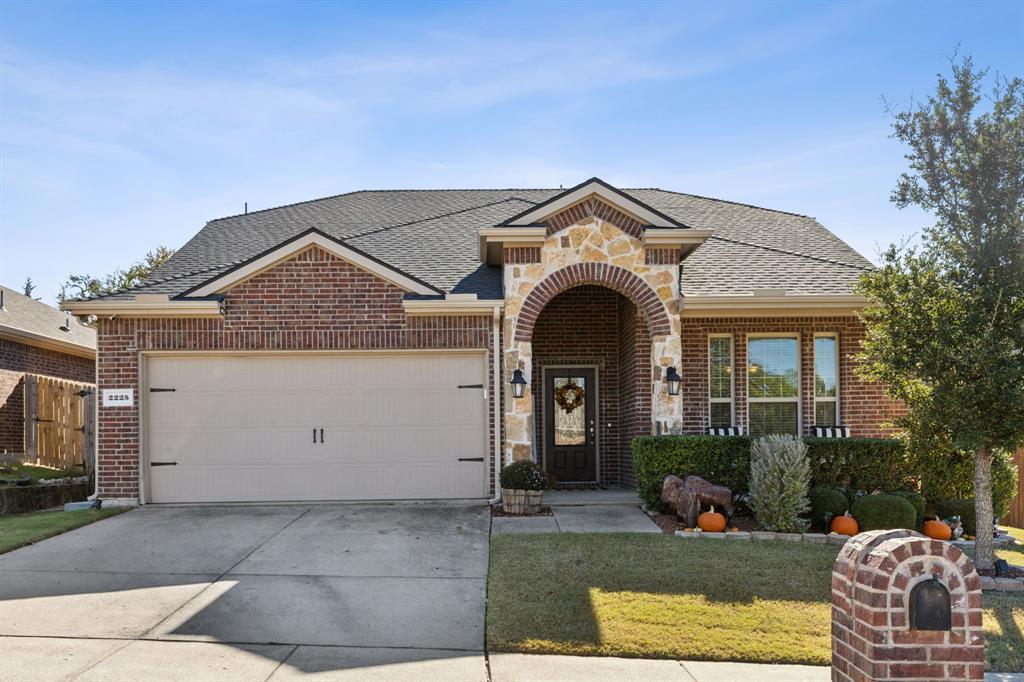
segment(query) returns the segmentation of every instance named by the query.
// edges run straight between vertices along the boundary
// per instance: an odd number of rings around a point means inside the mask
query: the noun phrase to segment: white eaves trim
[[[18,328],[0,324],[0,338],[5,338],[26,345],[92,359],[96,357],[96,346],[89,346],[57,339]]]
[[[547,227],[494,227],[482,228],[478,229],[480,255],[481,261],[493,264],[500,264],[500,249],[504,246],[541,246],[546,239]]]
[[[277,247],[250,261],[215,278],[188,292],[187,297],[200,297],[218,294],[270,268],[291,256],[311,246],[316,246],[409,292],[424,295],[437,295],[440,291],[432,287],[317,231],[310,231]]]
[[[425,315],[438,316],[452,315],[465,316],[486,316],[491,314],[494,310],[503,308],[504,300],[487,300],[448,298],[449,299],[409,300],[404,300],[403,305],[406,315],[413,316],[421,316]]]
[[[848,316],[860,311],[868,302],[866,298],[855,294],[825,295],[751,295],[696,296],[682,296],[682,316],[687,317],[716,316],[748,316],[839,315]]]
[[[64,302],[60,308],[76,315],[86,315],[128,317],[213,317],[221,315],[221,302],[217,300],[170,300],[165,296],[140,296],[133,300],[118,299],[112,300],[92,300]]]
[[[614,206],[632,215],[644,224],[658,227],[675,228],[679,226],[625,195],[612,190],[599,181],[592,180],[564,194],[553,201],[541,205],[536,209],[520,215],[513,221],[506,224],[510,226],[525,226],[534,225],[546,218],[576,204],[593,195]]]
[[[673,228],[669,229],[648,229],[643,231],[643,246],[669,246],[700,245],[713,234],[714,230],[708,229],[684,228]]]

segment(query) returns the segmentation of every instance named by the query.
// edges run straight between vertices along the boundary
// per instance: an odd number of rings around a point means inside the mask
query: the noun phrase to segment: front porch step
[[[634,504],[638,507],[641,503],[636,491],[624,488],[607,488],[603,489],[558,489],[546,491],[543,500],[543,504],[553,507],[564,506],[621,505],[626,504]]]

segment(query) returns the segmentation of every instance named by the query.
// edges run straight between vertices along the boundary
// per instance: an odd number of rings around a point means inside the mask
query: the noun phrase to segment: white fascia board
[[[21,344],[91,359],[96,357],[96,346],[88,346],[58,339],[10,326],[0,325],[0,338],[5,338]]]
[[[221,312],[221,302],[217,300],[168,300],[145,299],[139,300],[100,300],[70,301],[62,304],[61,309],[76,315],[85,315],[131,317],[206,317],[219,316]]]
[[[498,263],[497,257],[489,258],[490,245],[496,245],[501,246],[507,244],[521,246],[541,246],[546,238],[547,228],[543,226],[532,226],[528,227],[494,227],[482,228],[478,229],[480,257],[481,262]]]
[[[669,229],[660,228],[645,230],[643,234],[643,246],[671,246],[700,245],[713,234],[713,230],[707,229],[685,228],[673,228]]]
[[[318,232],[309,232],[274,249],[206,283],[200,287],[188,293],[188,297],[200,297],[222,293],[233,286],[266,270],[293,255],[309,247],[314,245],[409,292],[424,295],[437,295],[439,291],[399,271]]]
[[[483,316],[491,314],[493,310],[504,306],[504,300],[471,300],[449,299],[438,299],[420,300],[412,299],[403,301],[403,305],[406,315],[431,315],[435,316],[456,315],[464,316],[468,315]]]
[[[600,197],[603,201],[619,208],[632,215],[644,224],[657,227],[674,228],[679,227],[627,196],[612,191],[600,183],[596,182],[590,182],[560,197],[556,200],[539,207],[535,210],[525,213],[508,225],[512,226],[527,225],[534,225],[546,218],[580,202],[592,195]]]
[[[854,294],[833,295],[779,295],[765,296],[743,295],[703,296],[682,296],[683,316],[690,317],[708,315],[729,315],[733,314],[770,316],[777,315],[851,315],[863,309],[868,302],[865,297]]]

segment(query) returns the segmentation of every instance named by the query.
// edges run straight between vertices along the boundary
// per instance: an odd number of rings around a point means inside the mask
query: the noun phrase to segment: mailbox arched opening
[[[949,591],[935,575],[930,579],[919,583],[912,588],[909,597],[909,624],[911,629],[926,631],[946,631],[951,629],[951,600]]]

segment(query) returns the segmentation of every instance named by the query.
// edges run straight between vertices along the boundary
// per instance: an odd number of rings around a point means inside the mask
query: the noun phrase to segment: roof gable
[[[217,295],[253,277],[270,269],[311,246],[316,246],[335,256],[367,271],[410,293],[425,295],[436,295],[444,293],[436,288],[316,229],[312,228],[223,272],[212,277],[182,293],[178,298],[187,298]]]
[[[595,177],[546,200],[504,221],[500,225],[523,227],[540,225],[578,205],[587,204],[587,210],[592,213],[598,210],[610,210],[634,221],[641,226],[651,226],[665,228],[682,228],[686,226],[647,204],[642,202],[601,180]]]

